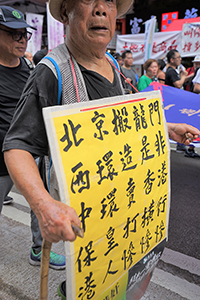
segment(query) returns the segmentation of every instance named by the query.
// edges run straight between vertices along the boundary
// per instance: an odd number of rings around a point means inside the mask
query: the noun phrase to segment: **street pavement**
[[[169,228],[169,239],[163,254],[154,272],[153,276],[144,296],[140,300],[200,300],[200,238],[199,236],[200,226],[199,218],[200,214],[199,196],[200,176],[200,159],[185,158],[183,154],[178,154],[172,150],[171,153],[171,171],[172,193]],[[40,276],[40,268],[30,265],[28,260],[31,246],[30,213],[30,209],[26,201],[14,187],[10,195],[16,200],[10,205],[4,205],[2,213],[0,217],[0,300],[39,300]],[[48,300],[56,300],[60,299],[56,292],[58,284],[66,278],[65,271],[56,271],[49,268],[48,289]],[[60,242],[52,245],[52,250],[57,253],[64,255],[64,244]],[[200,148],[197,150],[200,155]]]

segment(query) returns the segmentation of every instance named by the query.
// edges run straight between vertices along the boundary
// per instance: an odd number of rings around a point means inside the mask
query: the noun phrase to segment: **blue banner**
[[[153,82],[146,88],[141,92],[145,92],[155,90],[160,90],[162,95],[165,112],[165,115],[167,122],[176,123],[186,123],[192,125],[200,130],[200,94],[197,94],[183,90],[173,87],[164,85],[157,82]],[[200,139],[197,140],[200,141]]]

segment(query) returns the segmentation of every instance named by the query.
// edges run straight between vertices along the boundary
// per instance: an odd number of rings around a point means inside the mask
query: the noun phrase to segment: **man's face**
[[[194,71],[195,70],[200,67],[200,62],[195,62],[193,63],[194,67]]]
[[[171,60],[172,64],[177,67],[181,64],[181,61],[182,59],[179,52],[175,52],[174,56]]]
[[[124,63],[125,67],[131,67],[133,64],[133,58],[132,53],[126,53],[126,55],[124,59]]]
[[[2,25],[0,25],[0,27],[2,30],[0,30],[0,55],[6,57],[10,58],[10,59],[14,58],[18,58],[23,56],[26,50],[27,46],[27,42],[23,36],[19,41],[17,41],[13,40],[12,36],[12,32],[14,32],[19,31],[24,33],[26,30],[25,28],[19,29],[12,29]],[[7,31],[3,31],[3,30],[6,30]]]
[[[69,0],[64,4],[66,8],[66,13],[68,17],[67,25],[67,41],[69,41],[79,49],[84,51],[84,49],[89,49],[91,50],[97,48],[97,49],[106,48],[113,36],[115,31],[116,18],[117,14],[116,2],[117,0],[110,1],[106,0]]]

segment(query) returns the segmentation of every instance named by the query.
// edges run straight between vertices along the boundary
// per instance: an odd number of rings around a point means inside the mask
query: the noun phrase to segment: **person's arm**
[[[22,150],[17,149],[13,149],[4,152],[4,156],[7,167],[10,175],[13,181],[17,188],[24,196],[32,209],[36,215],[38,219],[40,228],[43,238],[50,242],[57,242],[61,240],[66,241],[74,241],[76,237],[73,231],[72,232],[71,221],[81,227],[81,223],[74,209],[61,202],[54,200],[47,191],[44,186],[39,173],[38,168],[32,156],[29,152]]]
[[[200,93],[200,84],[196,82],[194,83],[193,92],[196,93]]]
[[[168,129],[169,138],[170,138],[179,143],[182,143],[186,145],[189,145],[193,140],[194,139],[198,138],[200,134],[200,130],[190,125],[182,123],[167,123]]]
[[[160,71],[157,76],[158,79],[161,84],[165,84],[165,73],[162,71]]]
[[[190,73],[190,74],[186,76],[186,78],[185,82],[186,82],[191,78],[194,76],[194,72],[192,73]]]

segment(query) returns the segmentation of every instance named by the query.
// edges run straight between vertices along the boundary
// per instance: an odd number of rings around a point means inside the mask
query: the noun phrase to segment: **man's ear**
[[[68,18],[67,9],[67,5],[66,1],[63,1],[60,12],[60,16],[61,20],[64,25],[68,25]]]

